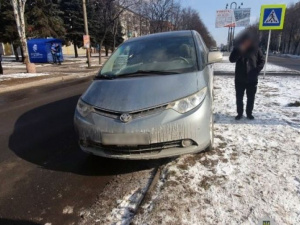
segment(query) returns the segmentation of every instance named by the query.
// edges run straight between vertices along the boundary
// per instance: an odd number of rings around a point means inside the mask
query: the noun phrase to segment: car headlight
[[[182,99],[176,101],[171,103],[167,106],[167,109],[172,109],[182,114],[187,112],[193,109],[199,105],[204,99],[206,95],[207,91],[207,87],[205,87],[198,92],[192,95]]]
[[[78,112],[81,116],[86,117],[91,111],[92,113],[93,107],[87,104],[80,99],[79,100],[77,104],[77,107],[76,108]]]

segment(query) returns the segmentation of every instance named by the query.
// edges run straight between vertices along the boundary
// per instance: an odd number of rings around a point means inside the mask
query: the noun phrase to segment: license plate
[[[126,146],[145,145],[149,145],[150,143],[150,137],[148,133],[121,133],[123,134],[102,133],[101,137],[103,146],[104,145],[111,145]]]

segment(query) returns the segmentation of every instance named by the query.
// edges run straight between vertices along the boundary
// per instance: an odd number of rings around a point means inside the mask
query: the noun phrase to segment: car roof
[[[143,40],[149,40],[159,38],[164,38],[181,37],[192,37],[193,35],[193,31],[189,30],[183,30],[181,31],[174,31],[166,32],[151,34],[134,38],[129,39],[125,42],[131,42]]]

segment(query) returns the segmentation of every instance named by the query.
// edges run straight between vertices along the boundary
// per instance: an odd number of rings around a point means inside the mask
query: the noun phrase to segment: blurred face
[[[249,38],[247,39],[245,39],[241,44],[241,46],[240,46],[243,51],[244,51],[250,48],[253,44],[253,40]]]

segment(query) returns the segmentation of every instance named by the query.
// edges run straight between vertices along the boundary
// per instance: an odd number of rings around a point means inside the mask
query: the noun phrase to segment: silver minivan
[[[76,129],[78,133],[80,146],[83,151],[100,156],[122,159],[150,159],[174,156],[189,153],[194,153],[213,148],[213,114],[212,110],[213,96],[213,70],[212,63],[222,60],[222,54],[218,52],[209,53],[200,35],[195,31],[177,31],[154,34],[131,39],[122,44],[110,57],[85,93],[80,98],[76,108],[74,120]]]

